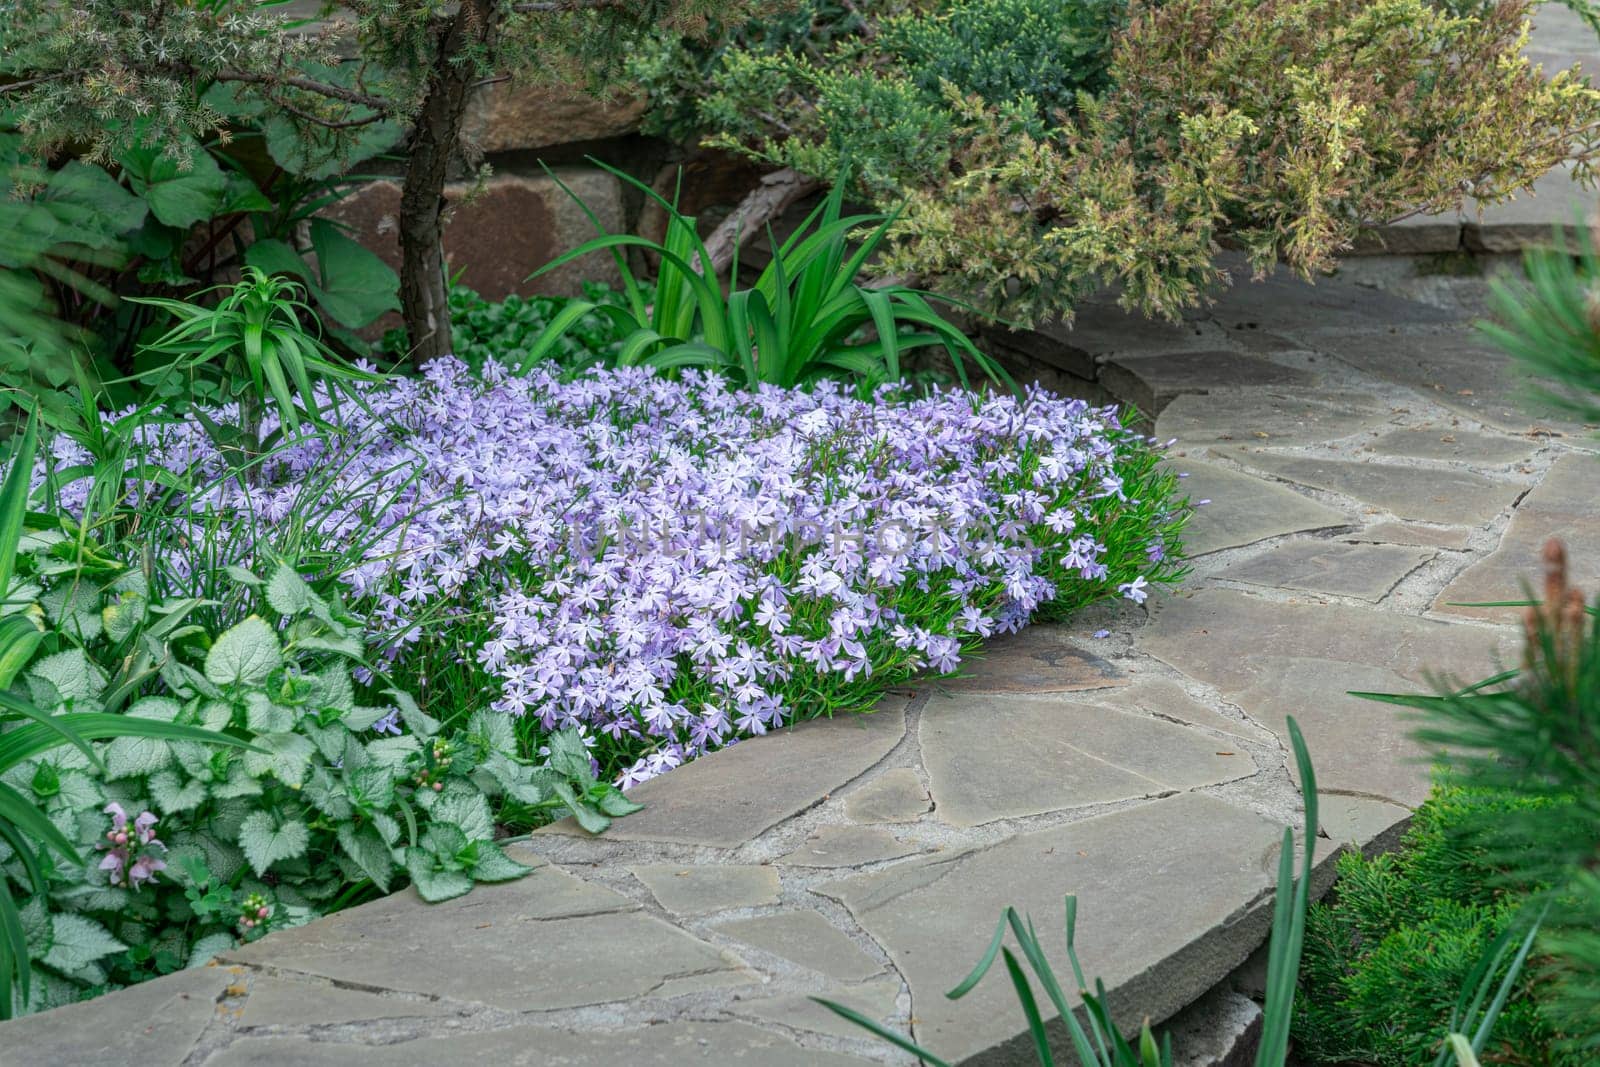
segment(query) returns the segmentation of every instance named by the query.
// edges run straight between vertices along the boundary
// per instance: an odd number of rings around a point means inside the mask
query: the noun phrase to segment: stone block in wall
[[[511,81],[484,86],[469,101],[463,124],[463,136],[486,153],[494,153],[536,149],[621,136],[636,131],[648,103],[642,96],[602,98],[568,86],[519,85]]]
[[[525,280],[539,267],[595,235],[594,227],[584,213],[549,176],[499,175],[489,180],[478,195],[464,200],[472,185],[451,185],[445,192],[452,205],[444,233],[445,254],[452,275],[460,271],[462,283],[492,300],[512,294],[580,295],[583,281],[599,281],[618,286],[620,278],[613,258],[603,253],[580,259],[532,281]],[[397,271],[401,268],[398,235],[399,185],[389,180],[369,183],[325,213],[350,227],[350,235],[377,253]],[[555,173],[590,208],[609,232],[625,230],[621,190],[617,179],[592,167],[559,168]]]

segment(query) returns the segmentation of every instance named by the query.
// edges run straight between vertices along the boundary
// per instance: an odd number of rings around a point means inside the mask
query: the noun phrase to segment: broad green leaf
[[[68,913],[59,913],[51,916],[50,946],[41,961],[46,965],[68,974],[79,971],[99,959],[117,952],[125,951],[127,946],[115,938],[101,925],[79,915]]]
[[[146,775],[171,767],[175,760],[171,741],[148,737],[125,736],[113,738],[107,746],[105,756],[108,779],[113,780]],[[125,714],[129,717],[149,719],[171,723],[181,711],[181,706],[174,700],[164,697],[144,697],[131,706]]]
[[[245,250],[245,263],[255,267],[270,275],[287,275],[303,282],[309,282],[314,279],[311,270],[299,253],[285,241],[274,239],[263,239],[253,243]]]
[[[53,173],[40,200],[50,205],[53,217],[65,227],[65,235],[74,243],[102,249],[116,246],[116,239],[142,225],[149,209],[146,202],[125,189],[102,167],[71,160]]]
[[[460,871],[447,871],[439,869],[433,853],[421,848],[412,847],[405,850],[406,868],[420,896],[425,902],[436,903],[463,895],[470,891],[474,883],[470,876]]]
[[[148,784],[152,802],[164,816],[194,809],[204,802],[209,794],[205,783],[189,779],[182,779],[174,771],[167,770],[151,775]]]
[[[237,939],[227,932],[214,932],[198,939],[190,949],[184,966],[186,970],[205,966],[215,957],[231,950],[237,945]]]
[[[421,753],[420,742],[413,736],[406,736],[378,738],[365,744],[365,751],[374,764],[402,769],[407,761]]]
[[[495,844],[489,841],[475,842],[476,858],[471,867],[471,872],[475,880],[485,882],[494,882],[512,880],[527,874],[532,868],[511,859]]]
[[[392,806],[395,796],[395,773],[392,768],[373,764],[347,772],[348,788],[352,801],[360,806],[376,811],[385,811]]]
[[[245,696],[247,726],[252,733],[259,734],[288,732],[294,728],[296,716],[294,710],[274,703],[265,692],[257,691],[250,691]]]
[[[386,690],[387,694],[394,698],[402,720],[411,732],[422,737],[430,738],[437,734],[441,728],[438,720],[424,712],[410,694],[398,689]]]
[[[263,875],[274,863],[299,857],[305,853],[309,843],[309,831],[305,823],[291,817],[280,824],[270,812],[258,810],[247,816],[241,825],[238,837],[238,844],[257,875]]]
[[[555,770],[571,779],[586,781],[593,777],[589,754],[577,730],[565,729],[552,735],[549,740],[549,766]]]
[[[292,787],[303,786],[306,773],[317,749],[311,740],[299,734],[286,732],[258,735],[252,743],[264,751],[246,753],[244,761],[247,771],[258,777],[270,771],[281,782]]]
[[[457,825],[470,841],[483,841],[492,840],[494,836],[494,820],[487,801],[480,792],[452,782],[444,791],[436,795],[434,802],[428,808],[430,820]]]
[[[77,582],[66,582],[47,592],[39,601],[49,619],[82,644],[90,643],[100,636],[103,627],[99,606],[99,590],[85,583]]]
[[[121,154],[118,160],[129,178],[133,191],[144,198],[152,215],[165,225],[186,228],[211,217],[220,210],[227,187],[227,177],[211,156],[198,146],[191,146],[189,163],[187,167],[164,155],[161,146],[132,148]]]
[[[219,636],[207,655],[204,665],[205,678],[219,686],[256,686],[264,684],[273,671],[282,665],[282,655],[277,636],[266,622],[258,616],[252,615]]]
[[[471,739],[489,751],[510,754],[517,752],[517,741],[511,716],[503,713],[485,711],[480,709],[471,714],[467,724],[467,733]]]
[[[399,277],[378,255],[341,233],[331,222],[315,218],[311,224],[311,236],[321,278],[314,291],[322,310],[343,326],[356,329],[369,325],[388,311],[399,310]]]
[[[356,827],[348,822],[339,826],[337,837],[342,849],[381,890],[387,892],[395,867],[392,849],[383,839],[378,830],[371,826]]]
[[[73,648],[38,660],[28,671],[28,675],[46,682],[63,698],[75,701],[96,699],[105,687],[104,675],[97,666],[91,664],[81,649]]]

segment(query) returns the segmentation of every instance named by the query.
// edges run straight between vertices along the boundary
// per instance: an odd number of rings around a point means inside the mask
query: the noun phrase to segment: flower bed
[[[141,483],[149,515],[178,514],[150,532],[172,579],[195,590],[224,563],[278,554],[340,578],[380,632],[395,675],[438,715],[487,706],[520,717],[530,746],[555,727],[577,725],[603,771],[631,785],[703,752],[797,718],[869,706],[883,690],[921,670],[949,672],[982,637],[1020,627],[1038,610],[1065,611],[1117,593],[1137,601],[1179,572],[1175,539],[1186,514],[1151,442],[1121,426],[1115,412],[1033,390],[1022,399],[950,392],[858,399],[841,387],[733,392],[718,379],[688,372],[675,381],[640,370],[601,372],[568,382],[543,369],[521,379],[492,364],[476,375],[455,361],[435,361],[421,377],[365,386],[337,406],[336,433],[304,436],[266,457],[252,478],[235,478],[199,420],[145,426],[135,455],[179,475],[177,488]],[[57,443],[60,461],[83,461],[71,443]]]

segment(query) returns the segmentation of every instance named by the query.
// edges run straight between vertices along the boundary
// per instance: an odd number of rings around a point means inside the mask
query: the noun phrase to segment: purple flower
[[[885,390],[864,401],[840,385],[739,392],[698,371],[671,380],[637,367],[564,380],[545,368],[520,378],[491,363],[478,375],[449,359],[431,361],[422,376],[360,385],[362,403],[340,405],[342,433],[294,438],[264,458],[254,485],[240,486],[198,418],[146,425],[137,430],[130,484],[135,499],[145,492],[141,469],[155,468],[194,486],[160,544],[199,539],[237,547],[236,563],[255,564],[249,530],[276,516],[309,516],[311,538],[364,545],[365,555],[340,577],[392,671],[416,659],[420,642],[470,616],[457,641],[428,646],[456,650],[461,683],[497,711],[533,717],[544,730],[574,725],[629,785],[804,714],[788,700],[919,669],[954,671],[965,638],[1016,631],[1068,581],[1105,581],[1107,545],[1134,538],[1154,567],[1163,557],[1156,530],[1107,529],[1105,498],[1125,496],[1123,458],[1153,445],[1120,427],[1115,411],[1033,389],[1022,398],[944,390],[913,398]],[[64,438],[52,445],[63,464],[89,459]],[[67,507],[83,506],[86,482],[66,487]],[[1142,575],[1119,591],[1142,602],[1148,580]],[[393,713],[373,725],[380,734],[401,730]],[[186,574],[181,551],[166,560],[170,573]],[[116,874],[133,881],[131,853]]]

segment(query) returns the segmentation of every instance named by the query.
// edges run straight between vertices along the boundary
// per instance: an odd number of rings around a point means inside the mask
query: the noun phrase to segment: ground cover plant
[[[457,361],[434,361],[420,377],[353,385],[341,432],[304,435],[262,457],[251,478],[230,477],[227,459],[197,417],[144,425],[129,459],[166,472],[131,486],[148,503],[142,533],[180,591],[272,544],[313,573],[340,580],[387,650],[391,673],[444,718],[483,705],[517,718],[528,754],[556,727],[576,726],[591,746],[601,775],[631,785],[704,751],[803,717],[869,707],[886,688],[920,670],[950,671],[982,637],[1020,627],[1037,611],[1067,612],[1106,595],[1135,599],[1182,573],[1178,535],[1186,513],[1152,443],[1121,427],[1115,412],[1033,391],[1022,398],[940,390],[919,399],[857,398],[841,385],[736,392],[721,379],[689,370],[676,380],[636,367],[565,380],[548,366],[521,378],[493,363],[477,376]],[[75,441],[57,440],[57,461],[68,468],[90,460]],[[89,490],[77,482],[62,497],[70,511]]]
[[[1460,991],[1501,937],[1524,935],[1530,900],[1547,886],[1519,882],[1513,866],[1472,838],[1475,827],[1508,820],[1559,819],[1561,802],[1464,786],[1445,777],[1416,813],[1398,851],[1371,858],[1352,852],[1339,859],[1337,884],[1330,899],[1312,906],[1307,925],[1305,960],[1301,974],[1302,1004],[1294,1026],[1297,1053],[1309,1064],[1369,1063],[1386,1067],[1426,1067],[1434,1063]],[[1515,987],[1485,1050],[1489,1062],[1577,1065],[1585,1058],[1561,1047],[1562,1035],[1541,997],[1549,987],[1531,971]]]
[[[553,321],[578,298],[538,295],[525,297],[514,293],[494,302],[469,288],[455,283],[448,294],[455,356],[476,371],[491,361],[522,363]],[[612,365],[621,346],[622,331],[605,315],[594,311],[576,316],[557,341],[544,350],[543,357],[571,373],[595,365]],[[582,300],[597,307],[623,304],[623,294],[600,283],[585,283]],[[398,361],[407,354],[404,330],[387,331],[380,348],[384,357]]]

